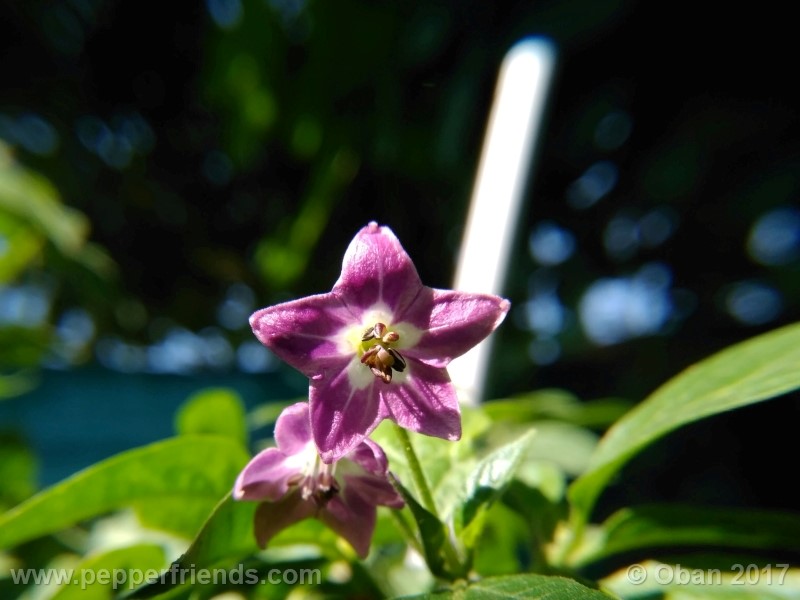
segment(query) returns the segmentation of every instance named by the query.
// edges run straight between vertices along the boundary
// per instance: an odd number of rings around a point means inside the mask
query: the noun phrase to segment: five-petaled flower
[[[250,322],[256,337],[277,355],[310,378],[310,411],[313,436],[323,461],[333,462],[360,444],[386,417],[406,429],[455,441],[461,436],[460,412],[456,394],[445,366],[489,335],[504,318],[510,306],[509,301],[493,295],[434,289],[423,285],[412,262],[391,229],[371,222],[356,235],[345,253],[341,275],[331,291],[265,308],[251,315]]]
[[[262,548],[277,533],[292,524],[309,517],[316,517],[351,544],[361,558],[367,555],[376,521],[377,504],[402,509],[404,502],[387,479],[387,461],[382,448],[367,438],[341,460],[330,464],[322,463],[311,436],[308,403],[302,402],[285,408],[276,422],[274,435],[277,447],[264,450],[254,457],[238,477],[233,489],[233,497],[238,500],[262,501],[256,511],[254,526],[256,539]]]

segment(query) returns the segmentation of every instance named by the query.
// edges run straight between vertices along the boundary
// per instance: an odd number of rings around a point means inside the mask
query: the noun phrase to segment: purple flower
[[[250,321],[256,337],[276,354],[310,378],[310,406],[313,437],[324,462],[334,461],[361,443],[386,417],[408,430],[456,441],[461,435],[460,412],[456,393],[445,368],[454,357],[460,356],[492,332],[504,318],[511,304],[498,296],[434,289],[423,285],[412,262],[391,230],[371,222],[356,235],[346,251],[340,277],[331,291],[266,308],[252,314]]]
[[[276,423],[274,436],[278,447],[264,450],[254,457],[237,478],[233,492],[233,499],[263,501],[256,510],[254,528],[257,541],[262,548],[280,531],[294,523],[310,517],[316,517],[351,544],[362,559],[367,555],[376,520],[377,505],[402,509],[404,502],[387,479],[387,460],[381,448],[370,440],[364,440],[344,458],[334,463],[326,464],[321,461],[311,435],[308,403],[302,402],[285,408]]]

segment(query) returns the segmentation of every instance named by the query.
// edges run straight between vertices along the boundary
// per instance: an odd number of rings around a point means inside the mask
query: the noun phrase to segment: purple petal
[[[404,428],[420,433],[453,441],[460,439],[461,433],[460,410],[455,390],[445,369],[431,366],[414,359],[409,359],[406,371],[398,376],[381,391],[384,406],[388,412],[388,417]]]
[[[266,500],[275,501],[283,497],[289,491],[288,479],[299,472],[296,460],[286,456],[276,448],[269,448],[259,453],[249,462],[238,476],[234,486],[233,497],[237,500]]]
[[[389,482],[387,477],[388,463],[384,452],[380,446],[370,439],[366,439],[342,460],[337,463],[345,483],[345,490],[349,493],[357,493],[364,499],[374,504],[400,508],[404,505],[403,500]]]
[[[309,397],[313,437],[323,462],[330,463],[344,456],[361,443],[375,428],[386,415],[381,410],[380,398],[374,389],[376,380],[363,365],[357,363],[356,368],[364,369],[372,380],[362,389],[355,388],[351,383],[347,367],[343,367],[337,372],[332,369],[333,378],[322,377],[311,381]],[[378,385],[386,385],[379,381]]]
[[[265,502],[259,505],[256,511],[254,521],[254,532],[258,545],[262,548],[278,533],[289,526],[306,518],[313,517],[316,509],[315,505],[311,502],[303,500],[299,491],[295,491],[278,502]]]
[[[410,322],[424,332],[418,343],[414,346],[403,351],[404,356],[416,358],[434,366],[444,367],[454,358],[463,354],[490,334],[502,322],[510,307],[508,300],[492,295],[467,293],[450,290],[441,290],[426,288],[403,316],[402,320]]]
[[[369,475],[370,476],[345,475],[344,479],[348,493],[357,494],[364,500],[373,504],[395,508],[402,508],[405,504],[402,498],[388,480],[385,475],[381,477]]]
[[[344,458],[357,464],[367,472],[376,475],[385,477],[388,467],[388,462],[384,452],[378,444],[369,439],[366,439]]]
[[[318,517],[321,521],[351,544],[360,558],[365,558],[369,551],[370,544],[376,521],[376,506],[357,494],[348,494],[345,489],[345,494],[332,498],[327,504],[324,509],[319,512]]]
[[[338,347],[335,334],[357,321],[337,296],[330,293],[307,297],[265,308],[254,313],[250,318],[250,323],[256,337],[279,357],[309,377],[316,377],[329,362],[341,356],[341,351]]]
[[[284,409],[280,414],[275,424],[274,437],[278,448],[284,455],[291,455],[303,452],[312,438],[311,433],[309,410],[308,402],[299,402]]]
[[[341,275],[332,292],[356,312],[365,310],[378,304],[384,304],[395,314],[402,313],[412,302],[423,286],[413,263],[392,231],[387,227],[379,227],[376,222],[371,222],[358,233],[349,245],[344,258]]]

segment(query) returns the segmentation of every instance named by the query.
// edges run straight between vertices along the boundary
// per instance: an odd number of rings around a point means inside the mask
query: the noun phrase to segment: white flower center
[[[348,377],[352,386],[356,389],[362,389],[372,383],[376,377],[389,384],[397,373],[404,373],[407,365],[402,350],[414,347],[422,337],[423,331],[406,322],[396,322],[391,311],[386,305],[378,304],[363,313],[360,321],[344,329],[337,337],[337,346],[342,354],[354,356],[347,368]]]

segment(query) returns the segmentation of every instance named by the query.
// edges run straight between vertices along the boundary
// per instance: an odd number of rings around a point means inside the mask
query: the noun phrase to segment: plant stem
[[[433,514],[438,516],[434,500],[419,461],[414,450],[409,436],[406,430],[396,425],[394,429],[401,443],[414,483],[416,489],[424,508]]]
[[[402,445],[417,493],[424,508],[439,520],[439,515],[431,492],[420,463],[411,443],[410,437],[405,429],[395,425],[394,429]],[[445,525],[446,529],[445,541],[442,548],[449,571],[455,578],[465,577],[465,566],[456,548],[449,529]]]

